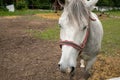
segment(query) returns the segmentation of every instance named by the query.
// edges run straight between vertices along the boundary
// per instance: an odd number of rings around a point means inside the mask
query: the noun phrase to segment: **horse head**
[[[69,72],[73,72],[75,70],[77,58],[79,54],[80,50],[76,49],[78,45],[78,48],[80,48],[79,45],[82,44],[86,36],[87,30],[88,32],[89,18],[89,13],[87,9],[86,10],[85,6],[81,0],[68,0],[69,2],[69,4],[65,5],[63,13],[60,18],[59,21],[60,29],[61,27],[60,34],[60,38],[62,42],[61,41],[62,51],[62,55],[59,63],[60,69],[62,72],[66,72],[67,69],[68,71]]]

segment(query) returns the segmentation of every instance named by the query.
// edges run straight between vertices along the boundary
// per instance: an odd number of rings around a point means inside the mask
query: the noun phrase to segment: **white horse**
[[[89,72],[91,68],[91,67],[95,61],[97,56],[99,52],[101,47],[101,43],[103,35],[103,30],[102,25],[100,21],[95,13],[91,12],[93,10],[94,6],[97,2],[99,0],[92,0],[88,1],[82,0],[66,0],[65,3],[63,12],[60,18],[59,17],[60,33],[60,40],[61,38],[60,44],[62,51],[62,55],[60,60],[59,63],[58,62],[61,72],[65,72],[63,73],[69,72],[71,76],[70,77],[72,76],[75,71],[75,69],[77,65],[77,57],[78,59],[79,55],[81,56],[80,58],[81,60],[80,61],[81,65],[80,66],[83,71],[82,73],[83,73],[81,77],[82,80],[85,80],[89,78]]]

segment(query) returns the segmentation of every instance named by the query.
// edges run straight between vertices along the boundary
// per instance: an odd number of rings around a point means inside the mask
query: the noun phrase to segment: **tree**
[[[97,4],[99,6],[107,6],[116,7],[120,7],[120,0],[99,0]]]
[[[114,7],[120,7],[120,0],[112,0],[113,4],[114,2]]]
[[[109,2],[109,0],[99,0],[97,4],[99,6],[108,6]]]
[[[40,8],[45,9],[49,9],[51,5],[50,2],[50,0],[27,0],[29,7],[29,8],[33,8],[31,9],[35,8],[39,9]]]
[[[63,1],[59,0],[54,0],[53,5],[54,6],[52,6],[56,14],[58,10],[63,9],[64,5],[63,7],[64,1],[62,0]]]

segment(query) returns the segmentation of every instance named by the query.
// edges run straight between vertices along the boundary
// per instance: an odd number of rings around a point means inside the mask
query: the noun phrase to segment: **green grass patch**
[[[55,41],[59,39],[59,31],[60,31],[58,26],[57,26],[53,28],[48,28],[43,31],[31,30],[26,31],[29,32],[31,35],[32,36],[36,38],[46,40],[50,40]]]
[[[11,16],[24,15],[32,15],[40,13],[42,14],[43,13],[51,13],[53,11],[47,10],[31,10],[27,9],[29,10],[17,10],[14,12],[4,11],[0,11],[0,16]]]
[[[107,19],[102,20],[102,22],[104,30],[104,35],[102,45],[102,49],[105,53],[106,54],[110,54],[111,56],[111,54],[115,55],[118,54],[119,50],[120,52],[120,19],[111,18],[107,18]]]
[[[40,36],[42,39],[49,40],[58,40],[59,36],[59,31],[60,31],[58,27],[53,28],[55,29],[52,28],[44,30],[46,31],[41,32]]]
[[[109,16],[119,16],[120,18],[120,10],[116,11],[106,11],[104,12],[106,16],[106,14]],[[102,13],[99,11],[94,11],[95,13],[99,15],[100,14]]]
[[[118,11],[109,11],[105,13],[108,13],[109,15],[116,16],[120,16],[120,10]]]

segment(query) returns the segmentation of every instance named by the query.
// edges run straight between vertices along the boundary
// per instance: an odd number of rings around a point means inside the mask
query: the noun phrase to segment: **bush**
[[[16,5],[16,9],[21,10],[29,8],[26,6],[28,6],[26,2],[22,0],[21,0],[17,2]]]
[[[42,5],[40,5],[40,9],[50,9],[50,5],[46,4]]]
[[[0,11],[8,11],[6,7],[2,6],[0,6]]]

